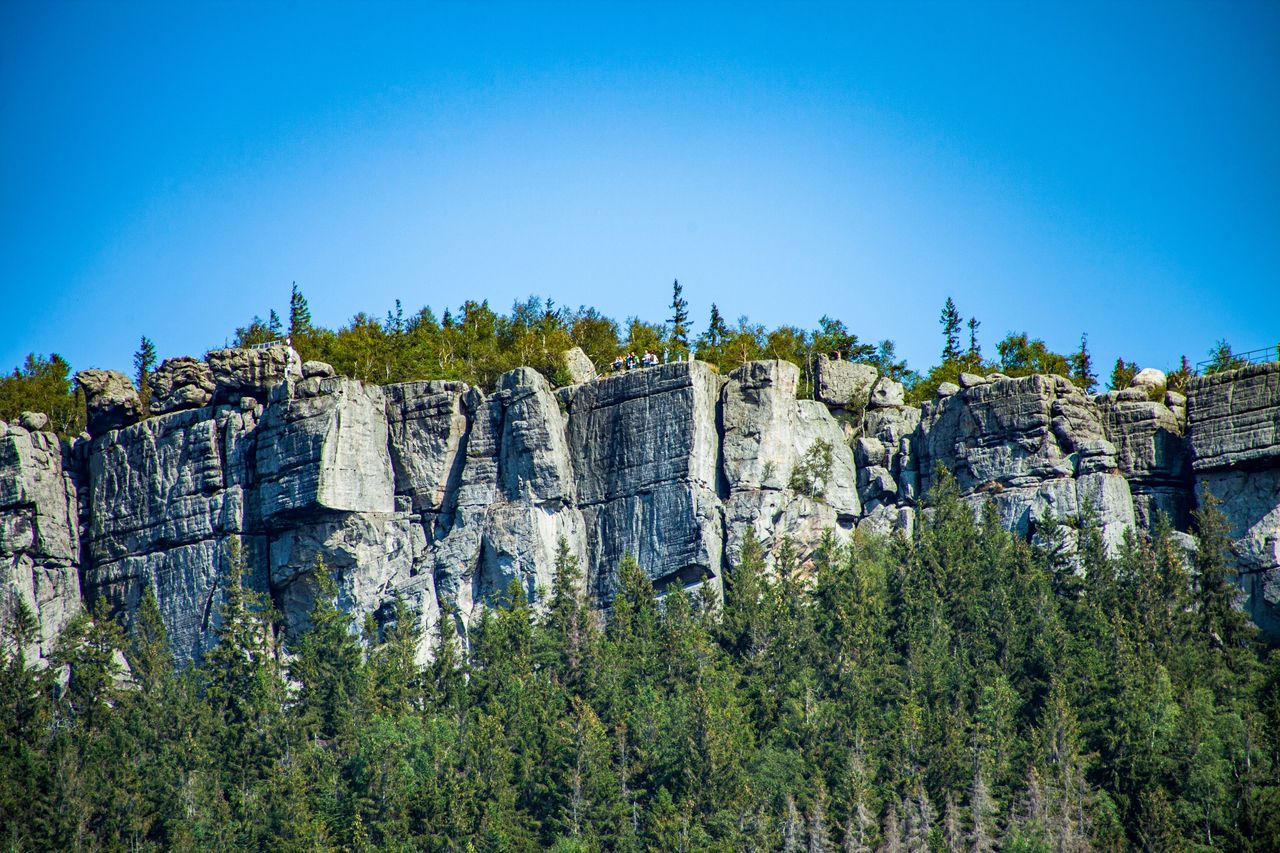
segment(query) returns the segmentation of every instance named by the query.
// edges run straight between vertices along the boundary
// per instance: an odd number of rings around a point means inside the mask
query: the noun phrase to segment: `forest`
[[[707,586],[658,596],[634,559],[617,565],[621,591],[607,612],[592,609],[576,562],[562,545],[553,584],[533,607],[517,587],[461,634],[449,613],[437,622],[430,663],[415,664],[419,621],[402,601],[384,628],[349,623],[325,565],[314,567],[322,585],[305,634],[282,637],[268,602],[239,582],[252,570],[234,547],[215,645],[197,666],[174,668],[154,595],[147,593],[132,625],[121,626],[100,609],[75,619],[46,669],[29,668],[20,651],[5,652],[0,680],[0,842],[9,850],[886,851],[1280,850],[1280,656],[1261,646],[1236,600],[1225,522],[1211,495],[1203,495],[1193,550],[1163,522],[1108,555],[1090,512],[1070,526],[1047,526],[1032,545],[1003,530],[992,509],[977,517],[942,471],[913,537],[826,539],[803,569],[789,546],[766,568],[760,544],[749,536],[725,577],[723,598]],[[21,607],[6,629],[18,650],[35,626]]]

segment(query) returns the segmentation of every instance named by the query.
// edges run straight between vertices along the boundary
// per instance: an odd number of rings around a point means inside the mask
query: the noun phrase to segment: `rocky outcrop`
[[[142,416],[142,405],[137,392],[129,378],[123,374],[113,370],[89,369],[76,374],[75,380],[78,387],[85,395],[87,412],[86,427],[90,435],[94,436],[135,423]]]
[[[1133,496],[1136,519],[1141,526],[1148,529],[1154,524],[1157,512],[1163,512],[1181,530],[1188,525],[1193,504],[1190,473],[1190,460],[1186,444],[1186,410],[1177,406],[1171,407],[1162,401],[1122,399],[1116,391],[1095,397],[1107,439],[1115,445],[1117,467],[1128,482]]]
[[[923,491],[930,487],[937,464],[951,471],[971,503],[993,502],[1004,525],[1024,535],[1033,535],[1036,522],[1047,516],[1059,521],[1079,520],[1087,504],[1096,514],[1106,542],[1115,548],[1135,521],[1133,502],[1127,481],[1118,473],[1115,447],[1107,438],[1093,402],[1065,378],[1036,375],[1018,379],[998,379],[968,386],[955,394],[923,405],[919,440],[919,469]]]
[[[505,600],[514,585],[537,602],[552,582],[559,541],[580,561],[590,595],[606,608],[616,591],[618,562],[633,556],[660,590],[718,588],[751,529],[776,561],[786,541],[803,564],[825,534],[910,534],[938,464],[949,470],[975,511],[991,502],[1007,526],[1030,538],[1045,517],[1071,522],[1092,506],[1113,548],[1130,526],[1149,524],[1160,509],[1185,526],[1196,483],[1218,495],[1230,520],[1256,620],[1280,632],[1271,615],[1280,603],[1280,370],[1275,364],[1195,380],[1185,398],[1153,384],[1089,398],[1062,377],[963,374],[920,408],[904,404],[903,386],[859,365],[818,360],[814,400],[797,399],[801,373],[787,361],[748,362],[725,377],[698,361],[628,371],[555,390],[537,371],[522,368],[503,375],[490,393],[454,381],[413,382],[379,387],[332,375],[332,368],[278,347],[210,352],[206,361],[170,359],[155,372],[152,417],[137,423],[136,394],[121,373],[83,372],[93,438],[62,446],[36,415],[0,427],[0,549],[9,606],[21,598],[39,617],[42,632],[28,653],[38,659],[85,597],[131,614],[147,588],[155,590],[175,651],[182,660],[197,659],[213,640],[234,542],[240,542],[250,585],[272,596],[287,640],[305,626],[320,564],[337,579],[340,602],[354,617],[386,621],[400,597],[416,609],[427,638],[445,613],[465,632],[482,607]]]
[[[257,400],[264,400],[271,389],[291,380],[301,378],[301,362],[296,352],[284,343],[262,347],[221,349],[209,352],[205,359],[212,374],[216,389],[214,403],[238,403],[242,397],[251,397]]]
[[[0,619],[6,626],[23,604],[37,620],[37,632],[23,652],[29,662],[42,662],[52,650],[59,633],[82,608],[78,570],[79,554],[77,487],[71,474],[73,451],[63,446],[54,433],[29,430],[22,425],[0,422],[0,580]]]
[[[572,384],[580,384],[594,380],[598,375],[594,363],[581,347],[576,346],[564,352],[564,361]]]
[[[185,409],[200,408],[210,403],[216,387],[212,371],[207,363],[190,357],[179,357],[164,361],[156,368],[150,380],[151,395],[150,410],[152,415],[164,414]]]
[[[725,503],[726,533],[729,557],[736,558],[748,528],[752,526],[767,555],[774,558],[785,539],[793,542],[803,560],[817,545],[825,531],[848,532],[861,514],[853,456],[841,427],[824,404],[810,400],[796,400],[800,369],[786,361],[749,362],[731,373],[722,393],[721,420],[722,465],[728,493]]]
[[[1191,463],[1197,488],[1206,489],[1218,498],[1229,523],[1251,613],[1255,621],[1274,636],[1280,634],[1280,361],[1191,379],[1187,396],[1187,418]]]

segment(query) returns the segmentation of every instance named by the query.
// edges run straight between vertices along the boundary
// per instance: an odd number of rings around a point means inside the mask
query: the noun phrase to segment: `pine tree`
[[[960,331],[963,321],[955,303],[951,297],[947,297],[940,315],[940,323],[943,327],[944,341],[944,348],[942,352],[942,362],[945,364],[957,361],[961,357],[960,344]]]
[[[707,333],[707,337],[709,344],[713,347],[719,347],[729,335],[729,329],[718,309],[717,305],[714,302],[711,307],[709,323]]]
[[[282,323],[278,313],[275,309],[270,309],[267,327],[272,340],[277,340],[281,338],[283,333]]]
[[[673,295],[671,305],[672,315],[668,322],[671,328],[670,339],[674,348],[683,352],[688,350],[689,318],[687,301],[682,296],[683,289],[678,280],[673,280]]]
[[[981,324],[975,317],[970,317],[967,324],[969,335],[969,340],[968,349],[966,355],[966,366],[975,371],[981,369],[982,359],[980,347],[977,337],[977,331]]]
[[[154,343],[144,335],[141,339],[140,346],[133,358],[137,388],[144,416],[150,414],[151,386],[151,375],[155,366],[157,355]]]

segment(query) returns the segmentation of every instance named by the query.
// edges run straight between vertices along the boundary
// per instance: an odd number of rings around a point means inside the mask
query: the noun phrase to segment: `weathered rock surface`
[[[211,351],[205,357],[216,387],[214,403],[237,403],[242,396],[251,396],[260,400],[266,399],[270,390],[288,380],[301,378],[301,362],[297,353],[285,344],[258,348],[230,348]]]
[[[77,373],[74,380],[85,396],[87,411],[86,427],[89,433],[94,436],[132,424],[141,417],[142,407],[137,391],[128,377],[118,371],[95,369],[90,369]]]
[[[1133,496],[1137,521],[1144,527],[1151,528],[1157,512],[1164,512],[1176,526],[1186,528],[1192,506],[1191,495],[1190,462],[1185,439],[1185,417],[1178,418],[1176,411],[1159,402],[1122,400],[1114,392],[1096,398],[1106,437],[1115,445],[1117,466],[1128,482]]]
[[[1231,533],[1251,611],[1256,622],[1274,636],[1280,634],[1280,361],[1191,379],[1187,397],[1187,429],[1196,488],[1206,488],[1222,501],[1221,508],[1231,525]]]
[[[597,377],[596,367],[590,358],[581,347],[576,346],[564,352],[565,365],[573,384],[579,384],[592,381]]]
[[[508,372],[490,394],[457,382],[411,382],[382,388],[338,377],[282,347],[210,352],[207,362],[172,358],[158,369],[152,410],[164,412],[138,423],[137,397],[124,375],[87,370],[78,378],[88,394],[92,438],[67,448],[32,417],[0,426],[0,553],[7,607],[20,598],[40,616],[41,634],[27,654],[38,659],[81,603],[102,597],[128,615],[152,587],[180,660],[197,659],[213,640],[233,537],[242,543],[250,586],[268,593],[283,616],[286,641],[304,626],[315,594],[317,558],[338,581],[340,604],[358,618],[388,619],[396,596],[417,607],[426,636],[445,612],[465,631],[483,605],[503,600],[513,583],[535,600],[551,583],[560,538],[581,562],[589,592],[606,607],[616,591],[618,561],[633,555],[660,590],[719,585],[751,528],[774,560],[786,540],[804,562],[826,531],[911,535],[919,501],[939,463],[950,470],[975,511],[990,502],[1005,525],[1031,538],[1041,518],[1072,519],[1092,505],[1110,544],[1162,508],[1181,526],[1194,502],[1191,477],[1219,497],[1230,521],[1255,620],[1279,634],[1280,630],[1280,365],[1254,367],[1193,381],[1186,396],[1132,388],[1090,399],[1061,377],[967,376],[921,408],[904,405],[902,385],[841,362],[819,363],[813,400],[798,400],[799,371],[787,362],[751,362],[722,378],[705,363],[679,362],[553,389],[530,368]]]
[[[1280,455],[1280,362],[1272,362],[1192,379],[1189,386],[1187,416],[1193,469],[1198,472],[1238,467],[1273,467]]]
[[[179,357],[163,361],[152,375],[150,409],[153,415],[163,414],[184,409],[199,408],[209,404],[216,388],[212,371],[206,363],[190,357]]]
[[[1046,514],[1060,521],[1079,516],[1087,502],[1097,514],[1107,543],[1118,546],[1125,530],[1136,523],[1128,483],[1117,472],[1116,449],[1106,438],[1095,404],[1065,378],[1036,375],[1017,379],[996,380],[964,389],[956,395],[923,405],[919,443],[919,468],[923,490],[928,490],[938,463],[953,473],[962,491],[976,504],[988,500],[995,504],[1004,524],[1024,535],[1033,535],[1035,522]]]
[[[852,529],[861,511],[853,457],[838,423],[825,406],[815,401],[796,399],[800,369],[787,361],[749,362],[731,373],[722,393],[721,426],[724,477],[730,490],[725,506],[728,552],[736,558],[749,525],[753,527],[769,558],[775,557],[785,538],[791,540],[803,559],[816,546],[826,530],[845,531]],[[809,489],[792,489],[792,477],[811,457],[821,457],[820,473]]]
[[[28,662],[41,662],[51,651],[58,634],[82,608],[77,565],[79,561],[78,515],[76,485],[63,463],[70,454],[52,433],[31,431],[19,425],[0,422],[0,593],[0,621],[8,622],[21,600],[36,618],[39,628],[32,644],[23,650]]]
[[[625,554],[634,557],[661,589],[675,584],[688,587],[704,582],[719,583],[723,538],[722,508],[717,491],[719,472],[719,438],[716,413],[721,381],[705,362],[682,362],[628,372],[585,385],[573,396],[569,411],[569,446],[586,533],[587,574],[599,599],[608,601],[616,590],[616,567]]]

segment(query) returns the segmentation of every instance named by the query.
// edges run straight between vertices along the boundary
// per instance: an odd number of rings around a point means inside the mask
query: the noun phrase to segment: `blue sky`
[[[1025,330],[1068,352],[1086,331],[1104,377],[1117,354],[1145,365],[1172,366],[1183,352],[1198,361],[1219,337],[1244,350],[1280,340],[1280,3],[863,4],[609,4],[13,3],[0,5],[0,368],[17,364],[28,351],[59,352],[76,366],[129,367],[141,334],[154,338],[162,358],[220,346],[237,324],[286,306],[291,281],[300,283],[317,321],[336,327],[361,310],[382,316],[398,297],[409,310],[487,297],[500,310],[533,293],[615,315],[665,319],[672,278],[681,278],[699,331],[712,301],[729,317],[810,326],[829,313],[868,341],[892,337],[914,368],[928,368],[941,348],[936,314],[947,295],[980,321],[986,351],[1009,330]]]

